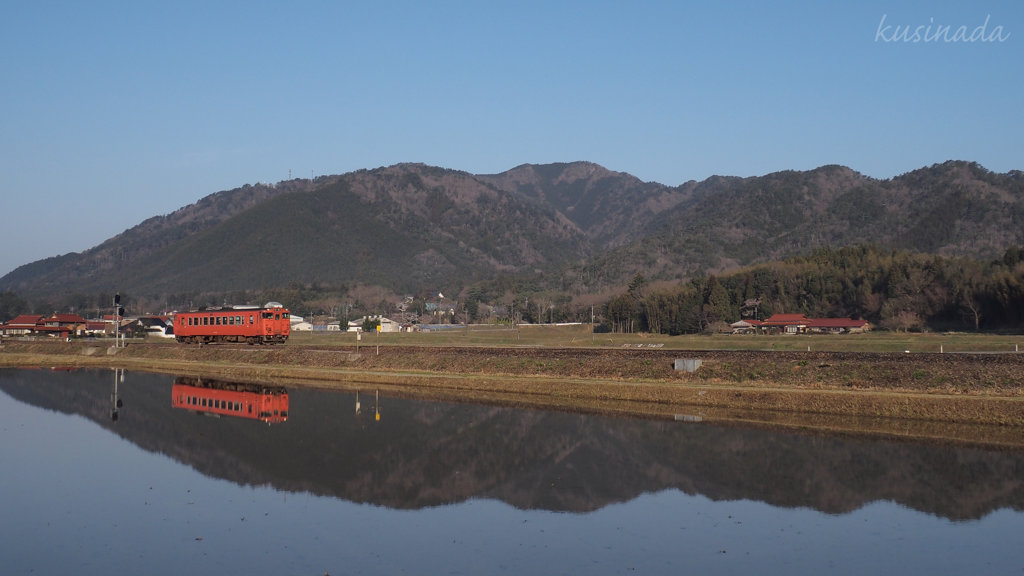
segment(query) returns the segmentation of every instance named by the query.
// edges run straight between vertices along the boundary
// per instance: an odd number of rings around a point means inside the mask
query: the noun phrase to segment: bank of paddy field
[[[343,390],[374,389],[394,395],[562,410],[674,419],[683,422],[711,422],[930,440],[1024,449],[1024,354],[964,352],[863,352],[788,350],[684,350],[636,344],[579,347],[488,345],[374,345],[370,336],[363,343],[327,344],[313,340],[272,347],[132,343],[124,348],[111,348],[108,341],[37,342],[5,341],[0,352],[0,366],[71,367],[116,367],[135,370]],[[700,367],[691,371],[676,369],[678,359],[699,360]]]

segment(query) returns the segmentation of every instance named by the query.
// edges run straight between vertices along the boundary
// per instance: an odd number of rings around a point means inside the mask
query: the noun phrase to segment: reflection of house
[[[755,320],[741,320],[730,325],[736,334],[769,332],[774,333],[797,334],[814,333],[854,333],[868,331],[869,323],[864,320],[856,320],[848,318],[808,318],[801,314],[775,314],[763,321]]]

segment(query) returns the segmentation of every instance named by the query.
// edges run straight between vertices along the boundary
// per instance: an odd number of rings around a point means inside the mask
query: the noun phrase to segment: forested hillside
[[[702,275],[669,288],[651,289],[642,274],[635,277],[626,291],[610,299],[606,309],[607,328],[615,331],[677,334],[727,330],[727,324],[742,318],[764,319],[774,313],[803,313],[809,317],[842,317],[863,318],[877,327],[895,330],[1018,330],[1024,327],[1024,247],[1009,248],[999,260],[982,260],[960,257],[951,258],[906,251],[890,251],[867,245],[834,249],[822,249],[802,257],[757,265],[724,275]]]
[[[590,163],[526,164],[500,174],[480,175],[414,163],[216,193],[166,216],[151,218],[93,248],[27,264],[0,278],[4,302],[25,302],[13,308],[48,312],[109,307],[110,296],[118,290],[142,312],[272,299],[311,311],[343,306],[359,311],[383,313],[408,297],[421,303],[440,292],[461,303],[464,317],[477,317],[478,303],[498,311],[516,309],[526,317],[580,319],[582,312],[635,285],[710,290],[698,284],[713,279],[721,283],[739,271],[775,281],[729,286],[732,313],[744,300],[763,298],[765,309],[862,315],[879,324],[962,325],[966,308],[975,300],[979,328],[1015,325],[1013,313],[1005,313],[1008,291],[986,283],[995,273],[1019,274],[1015,268],[989,269],[990,262],[1001,261],[1009,248],[1024,245],[1024,172],[988,172],[982,165],[954,160],[879,181],[839,165],[746,178],[719,176],[668,187]],[[703,303],[699,314],[689,303],[667,318],[652,312],[661,308],[645,302],[652,314],[626,313],[633,330],[699,331],[725,318],[722,300]],[[803,272],[791,278],[786,273],[802,259],[842,253],[846,247],[874,246],[819,289]],[[922,303],[922,292],[899,298],[893,269],[931,260],[909,283],[945,292]],[[955,274],[968,277],[980,266],[985,281],[974,282],[969,296]],[[706,314],[704,304],[724,313]]]

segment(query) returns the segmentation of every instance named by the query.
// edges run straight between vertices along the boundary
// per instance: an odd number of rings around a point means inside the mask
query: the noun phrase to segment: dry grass
[[[379,352],[371,336],[359,346],[313,337],[315,345],[292,342],[278,347],[135,345],[112,352],[104,343],[6,342],[0,354],[1,366],[122,367],[135,370],[281,383],[289,385],[355,389],[370,386],[396,394],[446,400],[482,402],[563,410],[790,428],[804,430],[925,439],[1024,449],[1024,354],[961,354],[824,351],[686,350],[646,347],[515,347],[398,345],[384,334]],[[700,357],[704,364],[694,373],[674,370],[674,357]],[[892,340],[875,339],[876,343],[892,346]]]

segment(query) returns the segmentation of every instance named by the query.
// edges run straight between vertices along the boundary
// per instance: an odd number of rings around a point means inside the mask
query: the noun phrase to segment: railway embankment
[[[41,342],[5,341],[0,350],[0,367],[118,368],[345,390],[375,388],[396,394],[452,401],[490,402],[508,405],[674,419],[685,422],[717,422],[931,439],[1024,448],[1024,354],[855,353],[833,352],[729,351],[600,348],[365,346],[358,350],[353,347],[288,345],[275,347],[212,345],[136,344],[114,349],[104,341]],[[678,363],[680,359],[700,360],[693,363]]]

